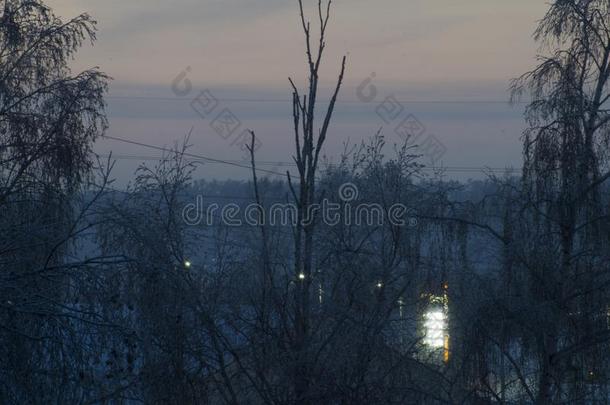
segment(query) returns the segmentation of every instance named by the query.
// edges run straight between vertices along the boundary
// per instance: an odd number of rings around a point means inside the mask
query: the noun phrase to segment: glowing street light
[[[299,273],[298,277],[300,281],[301,280],[305,280],[306,277],[304,273]]]
[[[192,264],[190,261],[186,260],[184,263],[184,267],[188,269],[191,268]]]

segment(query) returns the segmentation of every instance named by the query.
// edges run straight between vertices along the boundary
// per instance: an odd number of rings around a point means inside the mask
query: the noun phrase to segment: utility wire
[[[396,100],[400,103],[407,104],[507,104],[529,104],[525,101],[515,101],[511,102],[507,100]],[[114,99],[119,100],[123,99],[128,100],[146,100],[169,101],[180,101],[187,102],[192,101],[188,98],[162,96],[106,96],[105,99]],[[251,103],[282,103],[291,102],[290,98],[282,99],[244,98],[216,98],[220,102]],[[341,100],[341,104],[367,104],[358,100],[357,100]],[[328,103],[329,101],[320,100],[319,103]]]
[[[252,170],[252,166],[240,163],[233,162],[190,153],[186,152],[178,152],[185,156],[212,163],[223,164],[242,168]],[[120,142],[162,151],[166,153],[178,153],[177,151],[157,146],[122,138],[105,135],[101,138],[106,138]],[[280,176],[285,176],[285,174],[265,169],[259,169],[255,169],[258,171]]]
[[[519,172],[523,170],[521,168],[501,167],[475,166],[454,166],[432,167],[423,166],[419,169],[431,171],[437,170],[451,172],[482,172],[486,171],[497,172]],[[157,161],[161,159],[161,156],[134,155],[112,154],[101,154],[97,156],[104,158],[110,158],[118,160],[132,160],[153,161]],[[257,166],[295,167],[296,167],[296,163],[292,162],[278,161],[256,161]],[[227,159],[222,161],[237,165],[240,161]],[[195,162],[201,159],[186,159]],[[335,164],[330,164],[331,167],[336,166]]]

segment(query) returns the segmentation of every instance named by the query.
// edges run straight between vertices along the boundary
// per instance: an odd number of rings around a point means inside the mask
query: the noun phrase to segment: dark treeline
[[[361,145],[348,146],[339,164],[327,164],[321,155],[347,68],[346,58],[340,62],[337,81],[325,110],[318,106],[318,71],[323,58],[331,4],[319,2],[311,23],[298,0],[306,48],[307,75],[304,93],[292,79],[294,167],[286,176],[270,177],[256,167],[253,139],[248,165],[252,180],[219,182],[192,178],[197,162],[188,158],[189,137],[151,166],[141,166],[125,191],[112,188],[112,159],[101,160],[92,152],[93,142],[107,131],[104,97],[110,79],[95,68],[75,75],[67,65],[84,41],[95,41],[95,21],[86,14],[62,22],[39,0],[5,0],[0,21],[0,404],[561,404],[607,404],[610,400],[610,224],[609,151],[610,4],[601,0],[553,0],[534,34],[541,45],[541,64],[512,83],[513,98],[527,97],[523,176],[493,176],[481,181],[457,182],[425,169],[413,139],[395,146],[379,133]],[[355,221],[358,214],[345,206],[378,207],[374,214],[387,215],[397,203],[405,207],[403,221]],[[233,224],[223,219],[222,208],[230,204],[248,213],[251,223]],[[273,204],[292,207],[295,222],[270,221]],[[322,202],[339,207],[332,221],[311,209]]]

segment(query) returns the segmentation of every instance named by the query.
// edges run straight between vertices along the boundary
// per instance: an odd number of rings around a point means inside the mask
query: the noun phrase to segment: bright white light
[[[444,347],[445,341],[445,334],[447,327],[446,314],[441,310],[433,309],[424,314],[424,326],[425,330],[424,343],[433,348],[440,348]]]
[[[184,262],[185,269],[186,267],[187,269],[191,267],[192,265],[192,263],[191,262],[187,260],[187,261]]]
[[[304,280],[306,278],[304,273],[299,273],[298,277],[300,280]]]
[[[377,289],[378,288],[382,288],[383,287],[383,283],[379,282],[376,284]]]

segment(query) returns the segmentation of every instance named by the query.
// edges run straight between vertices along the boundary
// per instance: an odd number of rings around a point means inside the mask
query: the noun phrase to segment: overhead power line
[[[201,155],[184,152],[185,153],[180,152],[182,155],[206,162],[213,163],[224,164],[228,165],[242,168],[252,170],[252,166],[246,164],[233,162],[220,159],[217,159]],[[178,153],[174,150],[157,146],[122,138],[105,135],[104,134],[103,138],[114,140],[120,142],[148,148],[165,152],[166,153]],[[286,174],[265,169],[261,169],[257,168],[256,170],[262,172],[275,175],[283,176]]]
[[[529,102],[523,101],[495,100],[491,99],[485,100],[465,100],[456,99],[452,100],[396,100],[400,103],[407,104],[507,104],[526,104]],[[285,98],[216,98],[220,102],[249,103],[287,103],[291,102],[291,97]],[[106,96],[105,99],[128,100],[145,100],[168,101],[175,101],[190,102],[191,98],[186,98],[162,96]],[[339,100],[343,104],[367,104],[359,100]],[[329,101],[319,100],[321,104]]]
[[[421,167],[422,170],[431,171],[440,170],[448,172],[483,172],[487,171],[494,172],[521,172],[522,168],[499,167],[477,166],[456,166],[428,167]],[[137,155],[112,154],[100,154],[99,156],[103,158],[110,158],[118,160],[154,161],[158,161],[163,157],[159,156]],[[256,166],[287,167],[296,167],[295,162],[275,161],[256,161]],[[227,162],[227,164],[238,164],[242,161],[237,160],[223,159],[223,162]],[[186,159],[194,162],[202,160],[200,159]],[[280,173],[284,176],[285,176],[285,173]],[[332,163],[330,166],[334,166]]]

